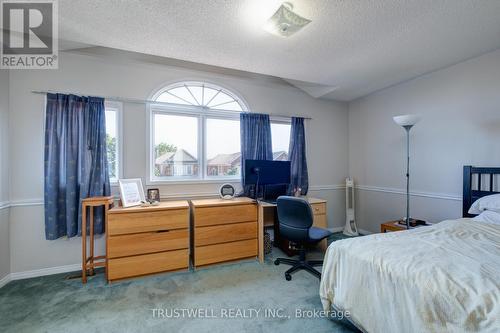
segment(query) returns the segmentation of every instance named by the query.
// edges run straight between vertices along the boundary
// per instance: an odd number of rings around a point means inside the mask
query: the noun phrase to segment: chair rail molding
[[[181,193],[169,193],[161,195],[161,199],[187,199],[194,198],[213,197],[217,197],[220,195],[216,192],[185,192]],[[0,209],[12,207],[35,206],[43,206],[44,202],[43,198],[37,198],[33,199],[23,199],[8,201],[0,202]],[[345,189],[345,185],[311,185],[309,188],[310,191],[328,191],[341,190]],[[116,200],[120,199],[119,195],[115,195]]]
[[[0,201],[0,210],[6,209],[10,207],[11,207],[11,203],[8,201]]]
[[[333,185],[313,185],[309,186],[309,191],[328,191],[341,190],[345,189],[345,185],[343,184],[335,184]]]
[[[12,207],[43,206],[44,202],[43,198],[37,199],[24,199],[0,202],[0,210]],[[188,192],[186,193],[170,193],[161,195],[161,199],[184,199],[210,197],[216,197],[219,195],[214,192]],[[430,192],[413,191],[409,193],[411,196],[454,201],[462,201],[461,195]],[[402,195],[406,195],[406,190],[397,188],[393,188],[367,185],[356,185],[355,189],[364,191],[388,193]],[[311,185],[308,190],[312,192],[325,191],[330,191],[345,190],[345,184],[334,184],[332,185]],[[118,200],[119,196],[115,194],[115,199]]]
[[[416,197],[421,197],[435,199],[448,200],[453,201],[457,201],[462,202],[462,197],[458,195],[452,194],[439,193],[431,192],[411,191],[409,195]],[[406,190],[404,189],[393,188],[373,186],[367,185],[356,185],[355,188],[363,191],[378,192],[394,194],[402,195],[406,195]]]

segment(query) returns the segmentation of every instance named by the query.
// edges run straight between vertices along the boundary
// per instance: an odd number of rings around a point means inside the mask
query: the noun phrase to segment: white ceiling
[[[289,38],[281,38],[267,33],[260,28],[283,1],[273,0],[155,0],[140,1],[64,0],[59,2],[59,24],[60,38],[72,42],[108,47],[280,77],[297,86],[313,96],[338,100],[351,100],[431,71],[471,58],[500,47],[500,0],[292,0],[295,12],[313,21],[303,30]]]

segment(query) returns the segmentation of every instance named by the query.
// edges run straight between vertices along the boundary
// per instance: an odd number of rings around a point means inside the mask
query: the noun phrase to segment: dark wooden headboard
[[[463,217],[471,217],[475,216],[468,213],[468,211],[472,204],[478,199],[485,196],[497,193],[495,190],[497,188],[495,182],[495,175],[500,175],[500,167],[482,167],[464,166],[463,175]]]

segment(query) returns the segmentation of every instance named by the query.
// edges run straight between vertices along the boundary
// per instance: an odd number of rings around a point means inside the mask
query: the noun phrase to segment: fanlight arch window
[[[149,170],[151,182],[176,181],[219,181],[223,179],[235,181],[240,180],[241,170],[240,137],[239,114],[249,110],[243,100],[230,90],[210,83],[189,81],[172,84],[158,91],[153,97],[150,106],[150,165]]]
[[[248,110],[244,102],[237,95],[226,89],[216,85],[202,82],[184,82],[171,85],[157,93],[154,100],[158,102],[168,103],[200,107],[207,109],[216,110],[239,111],[240,112]]]
[[[220,182],[224,181],[239,182],[241,176],[240,113],[249,111],[246,103],[236,94],[225,88],[210,83],[189,81],[176,83],[159,90],[151,99],[149,129],[150,136],[149,165],[149,182],[153,183],[164,182],[190,181],[195,182],[206,181]],[[277,160],[288,160],[288,150],[290,134],[290,123],[282,120],[271,120],[271,127],[273,147],[273,158]]]

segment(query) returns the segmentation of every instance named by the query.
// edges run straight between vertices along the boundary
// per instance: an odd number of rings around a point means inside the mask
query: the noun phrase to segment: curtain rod
[[[102,98],[106,100],[119,101],[124,103],[139,104],[153,104],[169,106],[177,106],[179,105],[184,106],[186,105],[163,102],[160,102],[152,100],[145,100],[130,98],[119,97],[113,96],[92,96]],[[47,90],[49,91],[38,91],[34,90],[30,93],[45,95],[49,93],[55,94],[59,93],[76,95],[81,96],[89,96],[88,94],[84,94],[69,92],[58,92]],[[303,118],[307,120],[312,120],[312,118],[310,117],[298,115],[290,115],[268,114],[272,117],[288,118],[297,117]]]

